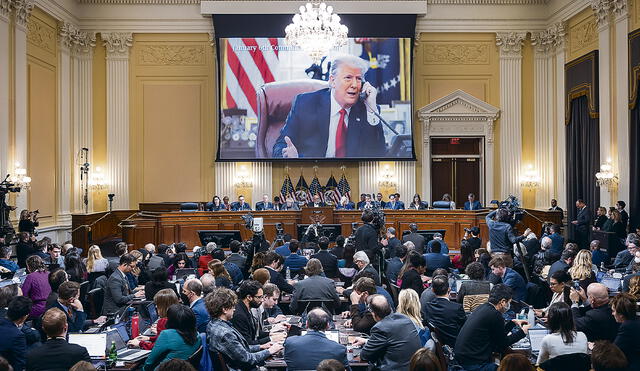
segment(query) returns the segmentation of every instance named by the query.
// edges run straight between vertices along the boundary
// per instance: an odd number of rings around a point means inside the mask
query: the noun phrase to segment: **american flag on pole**
[[[291,181],[289,174],[286,174],[281,189],[280,193],[280,197],[283,203],[287,201],[285,200],[290,197],[294,199],[295,201],[295,197],[294,188]]]
[[[345,196],[350,200],[351,199],[350,194],[350,190],[351,190],[348,182],[346,178],[344,173],[343,173],[339,182],[338,181],[337,190],[340,197]]]
[[[231,108],[246,109],[248,117],[257,117],[257,103],[256,92],[263,84],[275,81],[274,75],[279,63],[278,54],[278,38],[233,38],[224,40],[224,60],[223,65],[225,66],[223,83],[225,84],[223,97],[222,108],[227,109]]]
[[[337,189],[338,185],[336,180],[333,175],[332,173],[325,187],[325,191],[324,194],[325,202],[336,204],[340,203],[339,202],[340,197]]]
[[[321,200],[325,199],[324,198],[322,187],[318,179],[317,174],[316,174],[313,179],[309,187],[309,193],[310,193],[312,197],[316,195],[319,195]]]

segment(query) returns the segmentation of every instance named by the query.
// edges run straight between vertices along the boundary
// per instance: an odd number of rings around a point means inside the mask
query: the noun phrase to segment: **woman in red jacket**
[[[141,335],[129,341],[128,344],[133,347],[137,347],[142,349],[151,350],[154,345],[156,340],[162,331],[166,328],[167,316],[167,310],[171,305],[179,303],[179,299],[176,294],[172,289],[161,289],[154,297],[154,302],[156,306],[159,319],[155,325],[156,330],[154,336],[145,336]]]

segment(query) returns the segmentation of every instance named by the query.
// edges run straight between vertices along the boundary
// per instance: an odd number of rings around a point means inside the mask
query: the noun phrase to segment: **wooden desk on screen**
[[[200,244],[197,230],[239,230],[242,238],[247,240],[253,234],[245,228],[242,218],[247,212],[230,212],[226,211],[214,212],[199,211],[193,212],[184,212],[174,211],[177,203],[163,203],[161,204],[141,204],[141,212],[135,217],[122,222],[122,239],[137,249],[150,242],[156,244],[164,243],[185,242],[190,248]],[[385,210],[386,226],[395,228],[399,237],[408,230],[411,223],[416,223],[419,230],[445,230],[445,242],[450,246],[457,246],[464,234],[464,228],[480,226],[482,241],[488,240],[488,230],[485,220],[488,210],[465,211],[461,210]],[[297,225],[302,224],[307,225],[311,223],[309,210],[300,211],[252,211],[253,217],[263,217],[266,239],[272,242],[276,235],[275,223],[282,223],[285,233],[297,237]],[[362,212],[353,210],[330,210],[326,208],[318,208],[317,211],[325,217],[323,224],[341,224],[343,236],[351,235],[352,229],[351,223],[356,222],[362,224],[360,217]],[[552,211],[528,210],[541,220],[561,224],[563,213]],[[525,215],[521,232],[528,226],[539,236],[542,224],[530,215]]]

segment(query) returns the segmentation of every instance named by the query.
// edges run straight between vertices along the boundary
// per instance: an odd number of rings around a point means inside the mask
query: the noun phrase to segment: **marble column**
[[[10,66],[10,59],[9,61],[10,52],[9,48],[10,42],[10,19],[11,11],[10,0],[0,0],[0,177],[4,178],[12,168],[9,161],[9,147],[10,141],[9,116]]]
[[[400,193],[401,200],[407,205],[413,200],[413,196],[415,193],[419,193],[416,187],[416,179],[415,162],[411,161],[395,161],[395,177],[397,184],[396,188],[398,193]]]
[[[21,167],[27,169],[27,174],[29,174],[28,161],[28,117],[27,113],[28,99],[27,93],[28,89],[27,83],[28,79],[27,72],[27,22],[35,3],[33,0],[13,0],[12,4],[15,20],[14,47],[14,68],[13,72],[14,98],[14,120],[15,124],[14,135],[14,147],[13,160],[11,172],[16,163],[20,163]],[[19,211],[28,208],[28,192],[23,191],[18,194],[15,205]]]
[[[610,27],[611,9],[611,0],[591,0],[591,6],[595,14],[598,31],[598,40],[599,58],[598,62],[599,72],[598,78],[599,92],[599,117],[600,163],[604,163],[608,160],[613,161],[612,133],[611,120],[611,67],[610,58],[612,51],[610,39],[611,33]],[[600,187],[600,201],[601,205],[614,205],[613,194],[605,187]],[[595,173],[592,178],[595,186]],[[617,165],[614,162],[614,170]]]
[[[555,124],[555,128],[556,166],[556,178],[555,193],[551,196],[558,201],[558,205],[565,210],[572,205],[572,201],[567,201],[566,170],[566,136],[565,113],[565,74],[564,70],[565,58],[565,35],[563,31],[561,36],[556,39],[555,58],[555,85],[551,88],[555,90],[555,108],[554,112]]]
[[[628,71],[628,17],[628,0],[612,0],[612,9],[615,22],[615,53],[616,57],[615,70],[615,94],[616,100],[614,105],[616,114],[616,125],[617,159],[614,160],[617,164],[620,182],[618,188],[618,199],[629,203],[630,191],[630,173],[629,126],[628,93],[629,86]]]
[[[133,42],[132,33],[115,32],[102,34],[106,51],[107,91],[107,167],[109,193],[115,193],[113,205],[114,210],[131,208],[129,201],[129,66],[129,50]]]
[[[511,195],[521,197],[520,182],[522,148],[522,132],[521,128],[522,108],[521,90],[522,86],[522,45],[526,36],[525,32],[496,33],[496,43],[500,50],[500,104],[501,114],[500,127],[501,179],[501,199]]]
[[[534,48],[534,108],[535,146],[535,168],[540,176],[541,186],[537,191],[535,207],[539,209],[547,208],[554,193],[555,181],[554,176],[555,172],[554,155],[554,107],[553,94],[548,94],[554,87],[553,71],[554,67],[554,52],[557,45],[557,39],[564,36],[564,25],[560,22],[543,31],[532,33],[532,44]]]
[[[263,194],[267,194],[271,198],[273,197],[272,186],[272,164],[269,162],[254,162],[252,165],[252,177],[253,181],[252,194],[252,200],[253,204],[262,200]]]

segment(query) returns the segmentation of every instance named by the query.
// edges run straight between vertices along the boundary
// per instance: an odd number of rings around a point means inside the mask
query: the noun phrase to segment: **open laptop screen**
[[[107,333],[99,333],[97,334],[68,334],[69,338],[68,342],[72,344],[76,344],[86,348],[89,354],[92,359],[106,359],[107,337]]]
[[[531,346],[532,352],[539,352],[541,347],[542,340],[548,333],[549,335],[549,330],[546,328],[530,328],[528,332]]]

